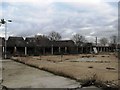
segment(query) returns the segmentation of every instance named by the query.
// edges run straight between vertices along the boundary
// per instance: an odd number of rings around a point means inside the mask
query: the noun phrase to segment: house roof
[[[74,46],[74,42],[71,40],[66,40],[54,41],[50,41],[48,38],[44,37],[35,38],[33,37],[29,37],[25,39],[26,42],[28,47],[36,46],[41,47],[51,47],[53,45],[55,47],[67,47]]]
[[[70,47],[74,46],[74,42],[71,40],[64,40],[54,41],[50,41],[48,38],[44,37],[37,37],[39,38],[35,37],[27,37],[24,41],[23,37],[9,37],[7,41],[7,46],[10,47],[15,47],[13,46],[20,47],[26,47],[24,46],[31,47],[37,47],[35,46],[42,47],[51,47],[53,45],[55,47]]]
[[[12,47],[16,46],[17,47],[25,47],[26,44],[23,38],[24,37],[9,37],[7,41],[7,45],[8,47]]]
[[[33,37],[27,37],[25,40],[27,48],[28,47],[35,47],[36,43],[35,38]]]
[[[29,47],[36,47],[34,46],[43,47],[48,47],[50,43],[48,42],[50,42],[49,39],[48,39],[44,37],[38,37],[40,38],[34,37],[28,37],[24,40],[26,41],[26,45]]]
[[[70,47],[74,46],[74,42],[71,40],[61,40],[59,41],[51,41],[51,45],[55,46],[56,47]]]
[[[49,47],[50,45],[50,41],[47,37],[41,36],[40,38],[40,36],[36,38],[36,45],[40,47]]]

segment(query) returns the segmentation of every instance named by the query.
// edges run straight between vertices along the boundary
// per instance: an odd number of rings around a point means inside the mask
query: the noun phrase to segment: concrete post
[[[5,49],[3,46],[3,52],[4,54]]]
[[[67,53],[67,47],[65,47],[65,53]]]
[[[102,47],[102,52],[104,52],[104,47]]]
[[[25,47],[25,55],[27,55],[27,47]]]
[[[52,44],[51,52],[52,56],[54,52],[53,48],[53,45]]]
[[[61,53],[61,48],[59,46],[59,53]]]
[[[14,54],[16,54],[17,49],[15,45],[14,50]]]
[[[101,52],[105,51],[104,50],[104,47],[101,47]]]
[[[104,47],[104,53],[105,51],[105,45]]]
[[[101,53],[103,51],[103,47],[101,47]]]

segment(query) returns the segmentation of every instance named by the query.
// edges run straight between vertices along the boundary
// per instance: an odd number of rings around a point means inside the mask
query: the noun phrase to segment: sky
[[[12,23],[8,22],[7,25],[7,36],[17,36],[30,37],[36,35],[48,35],[51,31],[55,31],[61,34],[62,38],[62,39],[66,40],[70,39],[76,34],[80,34],[84,36],[90,42],[94,42],[96,36],[99,39],[103,37],[109,38],[110,36],[119,34],[118,33],[118,0],[108,0],[89,0],[89,3],[88,0],[19,0],[19,3],[18,0],[0,0],[0,18],[4,18],[6,20],[12,20]],[[0,25],[0,37],[4,37],[4,33],[5,27],[3,24],[1,27]]]

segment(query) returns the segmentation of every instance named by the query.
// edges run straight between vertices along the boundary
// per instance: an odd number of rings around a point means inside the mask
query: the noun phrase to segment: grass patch
[[[95,69],[92,65],[89,64],[89,62],[92,63],[91,61],[88,61],[88,65],[87,63],[83,63],[88,66],[86,67],[82,67],[81,63],[71,63],[73,62],[77,62],[79,61],[74,61],[59,63],[54,63],[59,61],[55,61],[56,59],[53,60],[53,61],[49,59],[45,60],[45,62],[43,61],[39,61],[29,58],[16,58],[16,62],[17,61],[21,62],[32,67],[38,68],[38,69],[46,71],[54,74],[57,75],[65,77],[76,80],[77,81],[81,83],[82,83],[83,86],[92,85],[98,86],[99,87],[103,87],[101,86],[105,87],[106,85],[106,88],[108,84],[107,84],[108,82],[106,81],[105,83],[105,80],[112,80],[108,78],[110,76],[107,74],[105,74],[109,76],[104,78],[103,76],[105,75],[101,70],[100,72],[96,70]],[[98,63],[105,63],[105,61],[97,61]],[[94,68],[92,69],[87,69],[89,68]],[[94,63],[95,61],[92,62],[95,64],[97,63]],[[109,66],[107,69],[110,69]],[[110,74],[112,73],[110,72],[109,72]],[[96,74],[93,73],[95,72]],[[98,64],[100,65],[102,64]],[[106,66],[104,67],[106,68]],[[109,86],[111,86],[110,84]],[[101,78],[103,79],[100,79]]]

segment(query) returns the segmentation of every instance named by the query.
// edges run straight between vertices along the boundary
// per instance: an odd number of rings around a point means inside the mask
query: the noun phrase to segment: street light
[[[5,56],[4,56],[6,60],[7,56],[7,52],[6,54],[7,50],[7,41],[6,43],[7,37],[7,22],[12,22],[12,20],[7,20],[1,19],[0,23],[5,25],[5,47],[4,48]]]

